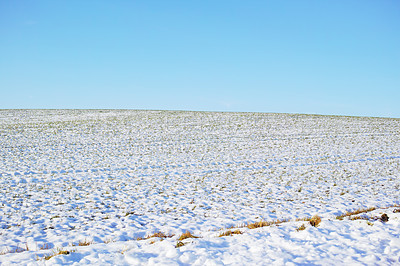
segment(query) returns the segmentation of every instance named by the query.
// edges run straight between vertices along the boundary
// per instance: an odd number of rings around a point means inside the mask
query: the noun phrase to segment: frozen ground
[[[248,264],[359,264],[400,265],[400,214],[394,206],[400,204],[400,119],[248,113],[224,113],[106,110],[0,110],[0,253],[0,264],[145,264],[195,264],[199,265]],[[376,206],[376,210],[364,213],[362,220],[335,219],[344,212]],[[272,221],[291,218],[290,222],[254,229],[240,226],[261,220]],[[294,220],[298,218],[310,217],[316,214],[323,218],[319,227],[313,227],[307,222]],[[220,228],[239,227],[243,234],[219,237]],[[200,237],[182,240],[183,247],[175,247],[181,234],[187,230]],[[161,231],[174,237],[137,240]],[[55,256],[46,261],[44,257],[57,251],[68,250],[69,254]],[[385,212],[389,217],[389,222],[382,222],[378,219]],[[295,230],[303,224],[306,230]],[[86,241],[90,246],[78,246]]]

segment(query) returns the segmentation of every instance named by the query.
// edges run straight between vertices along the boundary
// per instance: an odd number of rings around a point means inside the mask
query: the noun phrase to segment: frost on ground
[[[127,264],[202,265],[247,264],[359,264],[400,265],[400,119],[274,114],[112,110],[0,110],[0,264]],[[284,223],[253,229],[244,225],[261,221],[273,221],[287,219]],[[312,227],[308,221],[295,221],[316,214],[323,218],[318,227]],[[371,207],[377,208],[359,214],[336,219],[346,212]],[[178,239],[186,230],[199,238]],[[240,230],[241,234],[218,237],[228,230]],[[164,233],[167,237],[151,237],[155,233]],[[384,213],[390,220],[381,219]]]

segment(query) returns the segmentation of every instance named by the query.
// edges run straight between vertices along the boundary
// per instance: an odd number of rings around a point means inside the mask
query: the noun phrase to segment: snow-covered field
[[[336,264],[400,265],[400,119],[251,113],[223,113],[166,111],[100,110],[0,110],[0,264],[57,264],[134,265],[138,264],[185,265],[251,265]],[[251,229],[248,224],[263,221],[271,222],[283,219],[287,222]],[[317,214],[323,221],[315,228],[305,219]],[[348,211],[363,210],[371,207],[375,209],[337,219]],[[186,231],[191,232],[197,238],[177,239]],[[239,232],[231,236],[218,237],[229,230]],[[382,219],[382,214],[387,214],[389,220]],[[304,224],[306,229],[298,230]]]

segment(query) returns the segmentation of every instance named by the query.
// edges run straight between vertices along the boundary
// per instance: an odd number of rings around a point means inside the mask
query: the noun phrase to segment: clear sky
[[[400,1],[375,0],[345,1],[237,1],[233,0],[169,1],[109,1],[80,0],[54,1],[22,1],[2,0],[0,4],[0,109],[17,108],[93,108],[238,111],[327,114],[400,117]]]

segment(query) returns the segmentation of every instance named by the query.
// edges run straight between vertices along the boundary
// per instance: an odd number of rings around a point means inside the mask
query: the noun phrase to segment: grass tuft
[[[281,224],[282,223],[288,222],[291,220],[289,219],[278,219],[278,220],[267,222],[262,220],[258,222],[247,224],[246,228],[253,229],[268,226]]]
[[[349,217],[349,220],[369,220],[369,218],[365,216],[358,215],[358,216]]]
[[[7,249],[2,251],[1,250],[0,255],[3,255],[11,253],[21,253],[25,251],[27,251],[30,249],[25,249],[18,246],[14,249],[11,249],[11,250],[7,248],[5,248]]]
[[[302,218],[296,218],[295,221],[309,221],[312,219],[309,217],[306,217]]]
[[[116,241],[111,238],[107,238],[109,239],[105,239],[104,242],[106,244],[108,244],[111,243]]]
[[[306,228],[305,224],[302,224],[301,226],[296,229],[296,231],[302,231],[306,229]]]
[[[78,246],[88,246],[94,243],[95,242],[91,241],[85,239],[84,241],[80,241],[78,244]]]
[[[125,217],[131,215],[136,215],[136,213],[132,211],[127,212],[125,213]]]
[[[192,235],[191,232],[187,231],[181,235],[178,239],[180,241],[181,241],[188,238],[199,238],[199,237]]]
[[[231,236],[235,234],[243,234],[243,232],[237,229],[237,230],[234,231],[230,230],[227,231],[219,234],[219,237],[227,236]]]
[[[40,246],[39,245],[39,250],[47,250],[51,248],[50,245],[51,244],[46,243],[44,244]]]
[[[312,226],[314,227],[318,227],[319,223],[320,225],[321,219],[318,215],[314,215],[310,220],[311,221],[309,221]]]
[[[145,239],[153,238],[156,237],[164,239],[165,238],[170,238],[174,236],[173,234],[166,235],[165,233],[158,231],[160,232],[156,232],[151,235],[148,235]],[[139,238],[136,240],[142,240],[142,238],[139,239]]]
[[[177,248],[181,247],[185,245],[183,242],[179,241],[178,241],[175,247]]]
[[[67,255],[71,253],[71,252],[75,252],[75,250],[67,251],[69,250],[64,250],[60,248],[56,248],[58,249],[53,250],[52,254],[42,257],[46,260],[48,260],[58,255]]]

